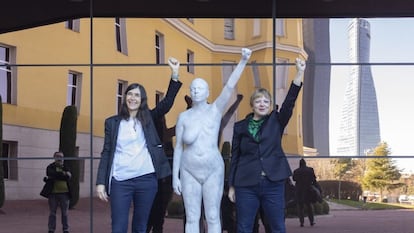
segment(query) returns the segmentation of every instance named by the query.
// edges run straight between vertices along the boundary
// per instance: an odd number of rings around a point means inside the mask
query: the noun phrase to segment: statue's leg
[[[199,233],[199,222],[201,214],[201,210],[202,190],[201,184],[189,173],[182,169],[180,173],[182,192],[184,203],[186,217],[185,232],[188,233]]]
[[[222,169],[218,169],[210,175],[206,181],[203,186],[203,201],[206,218],[208,226],[208,233],[222,233],[221,222],[221,201],[223,196],[224,172],[220,170]]]

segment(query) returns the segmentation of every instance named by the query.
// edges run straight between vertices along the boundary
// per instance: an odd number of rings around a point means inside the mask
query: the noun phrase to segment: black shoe
[[[315,225],[315,222],[311,222],[310,225],[313,226]]]
[[[302,223],[301,222],[300,227],[304,227],[304,224]]]
[[[54,231],[50,231],[49,229],[48,233],[54,233]]]
[[[70,233],[68,232],[70,231],[67,230],[63,231],[63,233]]]

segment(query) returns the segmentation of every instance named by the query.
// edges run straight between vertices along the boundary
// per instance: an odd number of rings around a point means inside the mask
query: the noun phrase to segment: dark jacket
[[[296,196],[297,202],[302,203],[312,203],[317,201],[315,196],[313,195],[313,191],[311,185],[317,184],[316,183],[316,177],[313,168],[306,166],[306,164],[301,164],[300,167],[295,170],[294,171],[293,175],[293,179],[296,183],[295,182],[296,192]]]
[[[252,116],[248,116],[245,120],[235,123],[233,135],[231,164],[229,178],[229,186],[247,186],[254,185],[260,182],[261,176],[261,172],[264,171],[268,178],[273,181],[284,180],[292,174],[290,167],[282,147],[282,140],[283,132],[291,116],[298,95],[301,87],[292,84],[279,112],[275,110],[270,113],[265,119],[258,133],[260,139],[258,142],[254,140],[253,136],[249,133],[248,128],[249,121]]]
[[[171,108],[175,98],[182,84],[181,82],[171,80],[165,98],[158,103],[155,108],[150,111],[152,119],[149,124],[143,125],[143,129],[146,140],[148,150],[151,156],[157,178],[160,179],[165,177],[171,174],[171,169],[167,158],[164,151],[163,146],[155,128],[154,122],[165,115]],[[109,179],[115,152],[118,134],[119,126],[122,119],[120,115],[116,115],[105,119],[105,135],[103,148],[97,174],[97,179],[96,184],[104,184],[106,188],[106,191],[109,195]]]
[[[45,184],[43,188],[40,193],[41,196],[48,198],[49,196],[52,192],[54,184],[54,182],[58,180],[61,181],[66,181],[67,187],[68,185],[68,190],[69,198],[71,198],[70,186],[69,179],[70,181],[70,176],[65,175],[63,172],[59,172],[56,170],[57,164],[54,162],[47,166],[46,173],[47,176],[44,179]],[[62,170],[65,171],[69,171],[67,167],[63,165]]]

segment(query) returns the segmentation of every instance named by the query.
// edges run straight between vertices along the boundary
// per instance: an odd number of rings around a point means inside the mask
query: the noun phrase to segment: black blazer
[[[165,98],[162,99],[151,112],[152,120],[149,124],[143,125],[143,129],[146,140],[148,150],[151,156],[157,178],[160,179],[172,174],[171,173],[171,169],[167,158],[164,151],[163,146],[155,128],[154,122],[165,115],[171,108],[175,98],[182,84],[181,82],[171,80]],[[114,157],[118,134],[119,126],[122,119],[120,115],[116,115],[105,119],[105,135],[103,148],[97,174],[97,179],[96,184],[104,184],[109,195],[109,184],[110,174]]]
[[[259,142],[255,141],[253,137],[248,130],[249,121],[252,116],[252,113],[244,120],[235,123],[232,144],[232,153],[229,178],[229,186],[249,186],[258,184],[260,182],[262,170],[270,180],[275,181],[284,180],[292,174],[290,167],[282,147],[282,138],[283,132],[291,116],[298,95],[301,87],[291,84],[290,88],[279,112],[275,110],[270,113],[265,119],[259,131]]]
[[[303,203],[307,203],[316,202],[312,193],[311,185],[316,184],[316,177],[314,171],[314,169],[305,165],[300,167],[295,170],[294,169],[293,178],[294,182],[295,180],[296,193],[296,197],[298,202]]]
[[[56,181],[66,181],[66,182],[68,189],[68,194],[70,199],[71,197],[71,188],[69,180],[71,179],[71,177],[63,174],[63,172],[58,172],[56,170],[57,166],[56,162],[55,162],[48,164],[46,171],[46,175],[47,175],[43,180],[45,183],[40,193],[41,196],[48,198],[51,193],[52,193],[55,180]],[[64,171],[69,171],[69,169],[64,165],[63,164],[62,169]]]

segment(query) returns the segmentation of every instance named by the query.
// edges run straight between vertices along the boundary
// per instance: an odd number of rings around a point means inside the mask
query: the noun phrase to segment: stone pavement
[[[316,225],[312,227],[305,221],[305,227],[300,227],[298,219],[286,219],[287,233],[414,233],[414,210],[383,210],[373,211],[359,210],[330,203],[331,210],[329,215],[320,216],[316,216]],[[36,200],[14,201],[7,200],[0,212],[0,233],[47,233],[47,225],[48,207],[46,199]],[[108,204],[95,199],[91,202],[89,198],[84,198],[80,200],[75,209],[69,211],[70,233],[110,233],[110,215]],[[166,218],[164,233],[183,233],[183,225],[181,219]],[[93,206],[93,217],[88,209]],[[259,233],[264,233],[262,226]],[[58,227],[60,227],[60,220],[58,217]],[[60,229],[55,233],[61,233]]]

